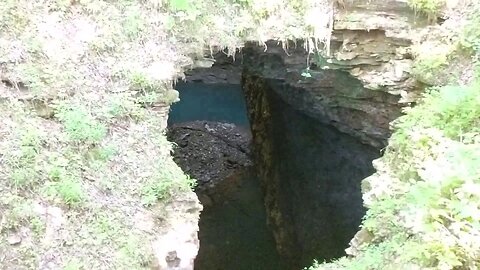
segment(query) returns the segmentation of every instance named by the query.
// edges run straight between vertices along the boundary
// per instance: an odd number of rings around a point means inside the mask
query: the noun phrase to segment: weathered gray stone
[[[12,234],[7,238],[7,242],[11,245],[17,245],[21,243],[22,241],[22,240],[21,236],[15,233],[13,234]]]

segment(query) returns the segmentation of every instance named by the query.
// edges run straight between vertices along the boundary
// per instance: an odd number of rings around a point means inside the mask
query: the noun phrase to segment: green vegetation
[[[0,85],[0,138],[0,189],[2,193],[0,225],[0,253],[9,255],[1,259],[2,266],[13,269],[32,269],[42,264],[43,256],[55,248],[54,269],[141,269],[150,267],[152,248],[148,243],[159,237],[158,231],[168,231],[169,224],[156,224],[155,231],[146,232],[136,227],[134,216],[140,211],[167,221],[170,215],[180,218],[172,209],[159,206],[181,198],[196,182],[183,174],[170,157],[171,144],[166,141],[162,127],[165,121],[165,106],[178,100],[178,92],[172,89],[172,83],[184,70],[195,66],[196,61],[204,59],[205,49],[226,48],[231,54],[248,40],[263,42],[266,36],[281,40],[311,36],[327,26],[312,19],[323,11],[309,6],[328,6],[327,1],[268,1],[262,0],[240,1],[191,1],[185,0],[149,1],[43,0],[34,3],[28,0],[6,0],[0,7],[0,45],[1,79],[9,82],[11,86]],[[24,239],[19,246],[9,246],[4,239],[15,231],[30,231],[33,239]],[[315,36],[320,42],[329,36]],[[273,30],[265,25],[276,25]]]
[[[0,225],[0,232],[16,229],[29,220],[31,211],[30,212],[31,204],[25,201],[20,197],[16,195],[4,196],[0,201],[1,208],[7,208],[8,210],[3,213],[4,219]]]
[[[163,131],[157,128],[164,120],[144,103],[168,103],[169,93],[164,87],[172,82],[166,79],[148,85],[149,96],[137,95],[138,85],[130,82],[126,76],[118,76],[118,67],[128,70],[149,70],[136,67],[152,61],[147,54],[135,54],[143,51],[143,45],[133,49],[131,44],[138,44],[147,30],[156,29],[140,18],[153,17],[143,5],[135,4],[124,6],[128,1],[121,1],[117,7],[102,1],[80,1],[85,9],[71,18],[71,1],[43,1],[33,4],[29,1],[8,1],[0,6],[2,34],[0,45],[1,78],[13,83],[12,89],[0,83],[0,111],[2,126],[0,130],[0,189],[2,196],[0,203],[0,253],[9,255],[0,259],[2,266],[11,269],[35,269],[42,261],[41,255],[55,247],[55,269],[144,269],[151,263],[151,246],[145,243],[151,242],[157,235],[139,230],[132,223],[132,210],[144,209],[141,192],[148,185],[161,186],[149,174],[153,169],[158,173],[176,167],[176,175],[172,175],[162,192],[171,196],[190,187],[191,183],[173,162],[164,163],[169,153],[169,146],[157,144],[158,136],[163,137]],[[39,118],[31,109],[34,100],[54,109],[54,117]],[[107,226],[87,223],[94,215],[112,214],[116,217],[106,217],[102,225],[110,221],[109,233],[105,234],[95,226]],[[10,246],[5,239],[17,231],[28,232],[29,237],[17,246]],[[86,39],[78,43],[69,39],[77,37],[65,35],[65,28],[83,30],[78,36]],[[89,16],[93,16],[98,24],[91,28]],[[87,36],[92,28],[99,30],[98,35]],[[159,211],[158,216],[168,217],[169,211]],[[52,14],[45,14],[45,6],[51,7]],[[149,202],[153,206],[163,196]],[[172,61],[176,59],[167,57],[161,61]],[[113,61],[106,66],[105,58]],[[156,51],[151,55],[164,56]],[[68,232],[68,240],[62,232]],[[29,246],[30,241],[35,247]]]
[[[478,66],[478,57],[480,50],[480,18],[476,16],[480,11],[479,6],[473,5],[469,11],[461,15],[465,22],[458,22],[458,27],[457,32],[436,32],[434,31],[430,34],[425,42],[413,46],[413,51],[415,55],[414,64],[412,68],[411,73],[417,80],[430,86],[443,86],[449,84],[456,84],[461,78],[463,71],[472,69],[472,64]],[[476,74],[480,74],[477,69]]]
[[[161,88],[156,86],[159,83],[154,81],[150,78],[147,77],[149,76],[138,71],[130,71],[127,75],[127,77],[131,83],[131,84],[134,89],[146,92],[150,92],[154,91],[158,88]]]
[[[139,265],[144,266],[149,264],[152,260],[152,256],[144,246],[142,239],[137,236],[131,234],[127,234],[123,240],[118,251],[117,257],[119,262],[121,266],[135,265]]]
[[[81,182],[71,176],[63,176],[55,182],[51,183],[51,185],[47,187],[47,192],[48,194],[59,198],[66,204],[70,206],[76,205],[82,202],[85,198],[85,194]]]
[[[454,83],[428,89],[417,106],[405,109],[406,114],[394,122],[395,130],[385,151],[384,156],[375,163],[377,173],[364,180],[362,184],[364,195],[364,202],[369,208],[362,224],[362,231],[369,234],[371,239],[359,239],[354,251],[354,258],[343,258],[328,264],[316,264],[311,269],[475,269],[480,268],[480,238],[480,211],[478,207],[480,203],[480,93],[480,81],[476,67],[480,51],[476,45],[480,41],[480,37],[474,29],[478,28],[478,13],[472,12],[464,29],[458,29],[457,37],[445,46],[441,44],[428,48],[432,53],[417,60],[413,74],[431,78],[431,84],[441,84],[437,77],[442,76],[444,70],[455,68],[462,61],[466,61],[464,66],[477,73],[470,77],[465,77],[466,85]],[[432,46],[427,41],[423,46]]]
[[[18,152],[10,153],[7,159],[10,169],[10,182],[16,188],[26,188],[30,187],[38,181],[37,166],[37,157],[41,149],[42,139],[40,134],[34,129],[28,128],[20,133],[20,139],[17,143]]]
[[[87,109],[79,107],[70,107],[66,104],[58,105],[56,116],[63,124],[66,132],[70,140],[81,143],[90,144],[100,143],[105,136],[107,131],[105,126],[96,120],[89,114]]]
[[[108,105],[106,105],[100,115],[105,118],[112,120],[116,118],[132,120],[144,120],[145,113],[138,98],[136,98],[130,94],[124,94],[112,95]]]
[[[447,0],[408,0],[408,4],[415,10],[428,16],[428,18],[432,21],[436,21],[437,18],[445,5]]]
[[[440,129],[444,136],[454,140],[465,141],[472,139],[468,137],[480,133],[480,84],[476,82],[467,87],[451,86],[447,86],[440,88],[433,88],[426,94],[421,105],[408,109],[408,116],[403,116],[397,120],[397,126],[399,130],[393,138],[404,136],[412,130],[421,128],[425,129],[432,128]]]
[[[172,165],[161,168],[151,177],[145,185],[142,192],[143,196],[143,201],[146,205],[150,205],[154,204],[158,200],[165,200],[170,199],[173,194],[178,191],[187,191],[195,186],[195,180],[190,178],[186,175],[181,178],[177,176],[182,175],[179,169]]]
[[[459,43],[462,48],[467,50],[469,53],[476,54],[480,54],[480,17],[473,15],[463,30],[460,35],[460,39]],[[476,7],[473,12],[478,13],[480,10],[480,8]]]
[[[362,227],[373,234],[373,239],[361,245],[359,253],[355,259],[343,258],[330,265],[316,265],[311,269],[393,269],[403,266],[408,265],[415,269],[474,269],[479,266],[478,256],[480,249],[478,238],[480,231],[480,212],[478,208],[480,204],[480,124],[480,86],[477,82],[467,87],[449,86],[433,90],[425,96],[421,104],[411,109],[395,123],[396,130],[382,159],[381,165],[377,164],[377,169],[390,175],[390,178],[380,175],[370,177],[363,182],[366,202],[369,208]]]
[[[441,78],[438,77],[438,75],[445,71],[448,66],[450,52],[441,53],[430,55],[419,55],[415,60],[415,64],[412,69],[411,73],[416,79],[427,84],[432,85],[441,84]]]
[[[425,97],[422,104],[410,110],[407,115],[399,119],[396,126],[397,130],[391,140],[384,159],[400,183],[396,183],[398,189],[402,188],[405,191],[394,196],[382,196],[372,205],[364,223],[365,228],[374,232],[390,228],[394,231],[383,232],[384,236],[395,235],[401,231],[408,232],[411,240],[402,249],[414,251],[411,258],[405,257],[406,261],[413,259],[422,267],[438,267],[449,269],[459,266],[475,265],[477,258],[473,254],[479,253],[478,247],[463,243],[466,239],[473,239],[480,229],[477,215],[478,195],[476,190],[480,182],[478,165],[480,161],[480,146],[479,142],[480,120],[480,86],[476,83],[468,88],[450,86],[434,90]],[[397,227],[385,225],[386,218]],[[413,220],[403,220],[410,215],[417,215]]]
[[[105,147],[95,147],[91,149],[89,149],[86,155],[87,155],[87,160],[91,161],[92,162],[96,162],[105,163],[110,160],[117,154],[117,149],[113,146],[107,146]]]

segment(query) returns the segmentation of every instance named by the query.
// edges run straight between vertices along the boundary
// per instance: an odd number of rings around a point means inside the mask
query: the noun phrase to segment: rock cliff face
[[[370,162],[380,154],[373,147],[359,143],[356,138],[342,133],[334,128],[306,115],[285,102],[262,78],[249,78],[244,85],[248,96],[253,97],[247,101],[256,105],[251,111],[252,127],[254,134],[255,155],[259,174],[265,193],[264,199],[270,226],[273,231],[279,251],[291,264],[293,270],[310,264],[314,258],[331,259],[343,255],[343,250],[355,232],[364,213],[360,189],[360,180],[373,172]]]
[[[408,75],[412,63],[410,47],[414,42],[417,24],[421,23],[404,1],[373,1],[363,4],[358,1],[345,1],[345,7],[336,12],[329,56],[315,56],[306,52],[302,42],[283,47],[272,41],[267,43],[267,50],[250,43],[243,49],[243,64],[242,85],[246,95],[252,131],[256,163],[265,194],[265,202],[269,224],[274,234],[279,252],[290,260],[294,269],[311,263],[314,258],[329,259],[341,256],[358,227],[363,213],[360,186],[361,180],[373,172],[371,161],[378,157],[390,134],[389,123],[401,115],[402,104],[414,102],[421,87]]]
[[[409,75],[410,68],[412,64],[410,47],[415,41],[417,24],[421,26],[421,20],[415,17],[413,12],[404,1],[388,0],[390,1],[370,1],[364,4],[356,3],[362,1],[346,1],[346,6],[335,14],[334,28],[330,47],[330,56],[316,56],[305,51],[304,42],[290,43],[287,49],[272,41],[267,43],[267,50],[254,44],[247,45],[243,52],[243,60],[246,74],[255,74],[268,80],[273,89],[289,104],[309,115],[335,127],[341,131],[350,134],[375,147],[384,146],[389,134],[389,122],[399,116],[401,104],[414,102],[421,88]],[[301,76],[307,67],[311,70],[308,77]]]

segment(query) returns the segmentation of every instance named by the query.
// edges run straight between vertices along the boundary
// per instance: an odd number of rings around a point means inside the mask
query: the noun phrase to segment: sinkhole
[[[303,113],[285,102],[275,92],[268,89],[255,89],[264,92],[256,105],[255,96],[251,94],[247,105],[244,92],[239,84],[208,84],[200,82],[177,83],[176,88],[180,94],[180,101],[172,106],[168,124],[168,138],[176,144],[174,159],[185,172],[197,180],[196,192],[204,208],[201,214],[199,226],[200,249],[195,262],[195,270],[264,270],[301,269],[312,264],[313,259],[321,261],[334,259],[345,255],[344,250],[357,230],[365,211],[362,205],[360,181],[373,172],[371,161],[379,156],[379,150],[363,144],[356,139]],[[268,155],[262,155],[262,149],[268,149]],[[255,115],[268,115],[268,117],[255,117]]]

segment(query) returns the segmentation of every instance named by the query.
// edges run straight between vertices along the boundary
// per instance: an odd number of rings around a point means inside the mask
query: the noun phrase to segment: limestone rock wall
[[[243,60],[245,71],[262,77],[268,80],[274,90],[289,104],[311,116],[334,126],[341,131],[350,134],[375,147],[384,146],[389,135],[389,122],[400,115],[402,104],[414,102],[422,88],[409,75],[412,59],[410,47],[413,43],[418,29],[422,27],[422,22],[407,5],[405,1],[371,1],[361,4],[365,1],[346,1],[345,8],[338,10],[335,16],[334,29],[330,46],[330,56],[318,56],[306,53],[303,42],[291,43],[286,48],[273,41],[267,42],[267,50],[254,44],[247,44],[243,51]],[[308,67],[310,69],[307,77],[302,76]]]

